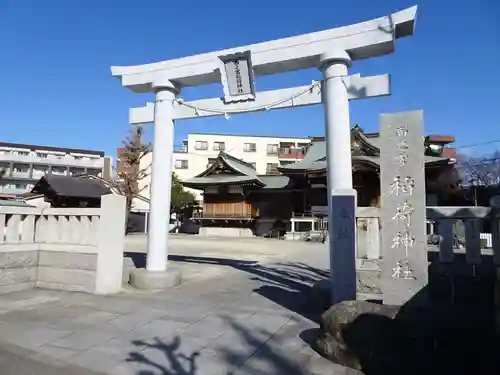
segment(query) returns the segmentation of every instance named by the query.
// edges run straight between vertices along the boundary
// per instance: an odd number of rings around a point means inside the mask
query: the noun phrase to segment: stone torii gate
[[[365,22],[318,32],[150,64],[111,68],[113,76],[120,78],[122,85],[137,93],[156,92],[156,101],[130,110],[130,124],[154,123],[154,133],[147,264],[145,270],[138,270],[131,275],[131,283],[140,288],[161,289],[180,283],[180,274],[175,270],[167,269],[168,239],[170,212],[172,161],[175,120],[222,115],[227,116],[245,112],[310,105],[325,103],[325,128],[327,147],[327,182],[329,194],[329,244],[331,264],[333,303],[356,298],[355,252],[356,242],[356,193],[353,189],[350,140],[349,100],[390,95],[390,77],[386,75],[367,77],[347,74],[352,61],[394,53],[395,40],[413,34],[417,8],[416,6],[386,16]],[[254,76],[273,74],[318,66],[325,79],[307,86],[259,92],[255,91]],[[225,97],[184,102],[179,96],[183,87],[203,85],[221,81]]]

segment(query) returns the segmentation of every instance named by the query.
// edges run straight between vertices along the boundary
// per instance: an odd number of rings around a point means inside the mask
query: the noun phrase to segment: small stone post
[[[123,259],[125,230],[126,204],[126,197],[119,195],[108,194],[101,197],[101,214],[99,219],[99,223],[97,237],[97,260],[95,290],[95,294],[110,294],[120,292],[122,287]]]
[[[356,237],[357,231],[356,220],[357,194],[355,190],[351,189],[349,190],[337,190],[332,193],[330,202],[331,202],[329,214],[329,227],[331,282],[331,303],[335,304],[343,301],[356,300]]]

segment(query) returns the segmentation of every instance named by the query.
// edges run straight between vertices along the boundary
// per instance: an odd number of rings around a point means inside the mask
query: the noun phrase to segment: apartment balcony
[[[12,187],[0,186],[0,194],[6,194],[19,195],[27,192],[31,190],[32,189],[26,188],[18,188]]]
[[[29,171],[24,172],[17,171],[13,171],[12,174],[12,178],[28,179],[32,179],[31,178]]]
[[[14,155],[7,153],[0,153],[0,162],[11,162],[28,164],[47,165],[62,165],[74,167],[80,167],[95,168],[102,169],[104,166],[104,158],[88,159],[76,159],[72,157],[67,156],[63,156],[59,158],[54,156],[41,157],[34,155]]]
[[[37,172],[33,171],[32,178],[32,179],[37,180],[38,180],[43,177],[47,174],[48,174],[48,171],[44,172]]]
[[[284,148],[280,148],[279,150],[278,157],[280,159],[303,159],[305,154],[304,149],[302,148],[297,148],[288,147]]]
[[[188,146],[186,145],[182,145],[184,146],[175,146],[174,148],[174,152],[177,153],[187,153],[188,151]]]

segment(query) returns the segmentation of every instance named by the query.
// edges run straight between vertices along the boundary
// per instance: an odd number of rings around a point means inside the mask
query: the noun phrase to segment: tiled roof
[[[31,191],[33,193],[40,193],[44,194],[48,188],[54,191],[54,193],[58,195],[82,198],[99,198],[103,195],[111,193],[110,189],[102,184],[98,181],[83,178],[48,174],[40,179],[36,184]]]
[[[220,152],[218,156],[217,161],[203,172],[197,176],[191,179],[185,180],[181,182],[184,186],[195,188],[210,185],[252,184],[255,184],[265,189],[281,188],[287,186],[289,182],[289,178],[285,176],[263,175],[258,175],[256,170],[251,165],[224,152]],[[218,162],[222,163],[230,169],[234,171],[237,174],[225,175],[217,175],[211,174],[216,170]]]

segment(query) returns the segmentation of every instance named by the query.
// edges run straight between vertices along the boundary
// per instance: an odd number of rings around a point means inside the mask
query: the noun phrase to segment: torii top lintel
[[[392,53],[394,49],[395,39],[412,35],[414,31],[417,9],[417,5],[387,16],[356,24],[317,32],[213,52],[149,64],[122,67],[116,66],[111,67],[112,75],[121,79],[122,85],[136,92],[151,92],[151,86],[156,74],[161,71],[162,76],[182,86],[196,86],[220,81],[219,64],[221,56],[250,51],[254,74],[261,75],[271,74],[293,70],[310,68],[319,65],[319,56],[332,47],[344,49],[349,53],[351,60],[356,60],[374,57]]]

